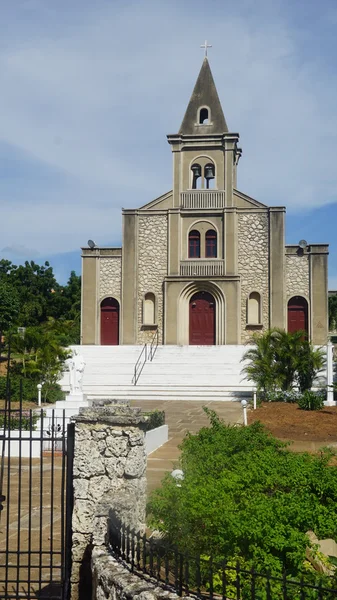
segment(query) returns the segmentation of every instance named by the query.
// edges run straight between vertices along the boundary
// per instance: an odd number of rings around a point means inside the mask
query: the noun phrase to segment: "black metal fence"
[[[0,408],[0,599],[5,600],[22,598],[31,599],[66,600],[69,592],[68,587],[70,564],[69,552],[71,537],[70,525],[72,506],[72,483],[73,425],[68,426],[64,410],[58,418],[54,410],[47,419],[44,410],[26,410],[21,393],[19,403],[11,402],[9,393],[3,408]]]
[[[217,599],[230,600],[335,600],[337,596],[337,590],[330,586],[333,580],[326,577],[324,582],[314,582],[315,575],[309,573],[298,581],[284,573],[282,577],[275,577],[267,571],[261,572],[254,568],[248,569],[242,568],[239,563],[234,564],[229,561],[214,559],[206,556],[192,557],[182,553],[175,549],[166,545],[163,540],[152,539],[123,525],[116,526],[110,523],[109,532],[109,546],[113,555],[127,564],[131,571],[151,578],[181,596],[188,595],[207,600]]]

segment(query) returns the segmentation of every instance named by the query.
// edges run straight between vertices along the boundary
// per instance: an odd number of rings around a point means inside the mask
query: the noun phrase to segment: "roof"
[[[200,71],[180,128],[179,133],[183,135],[196,134],[202,134],[227,133],[228,129],[211,70],[207,57],[205,57]],[[202,107],[207,107],[210,111],[211,122],[206,124],[201,124],[197,123],[198,109]]]

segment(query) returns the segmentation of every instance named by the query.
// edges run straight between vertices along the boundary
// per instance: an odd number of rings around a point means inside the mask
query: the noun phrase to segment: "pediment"
[[[165,194],[140,207],[141,210],[165,210],[171,208],[173,208],[173,191],[171,190]]]
[[[239,208],[254,208],[258,207],[263,208],[268,208],[268,206],[239,191],[240,190],[233,190],[233,193],[234,205],[238,207]]]

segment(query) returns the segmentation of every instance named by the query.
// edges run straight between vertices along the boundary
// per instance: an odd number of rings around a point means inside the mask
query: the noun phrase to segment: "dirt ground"
[[[313,442],[323,442],[328,444],[333,442],[337,442],[337,407],[326,407],[319,411],[305,411],[298,408],[297,404],[290,404],[282,402],[273,402],[269,403],[264,403],[254,411],[252,410],[248,412],[248,422],[250,424],[256,421],[261,421],[275,437],[285,440]]]

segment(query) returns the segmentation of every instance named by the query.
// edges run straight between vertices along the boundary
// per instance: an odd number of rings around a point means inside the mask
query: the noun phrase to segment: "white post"
[[[40,382],[37,386],[38,392],[38,406],[41,406],[41,395],[42,385]]]
[[[255,388],[253,391],[253,409],[256,410],[257,406],[257,393]]]
[[[248,425],[247,416],[247,402],[244,398],[241,402],[241,403],[243,410],[243,422],[244,426],[246,426]]]
[[[334,392],[332,387],[333,381],[333,345],[330,339],[327,344],[327,399],[326,403],[329,407],[335,405],[334,398]]]

